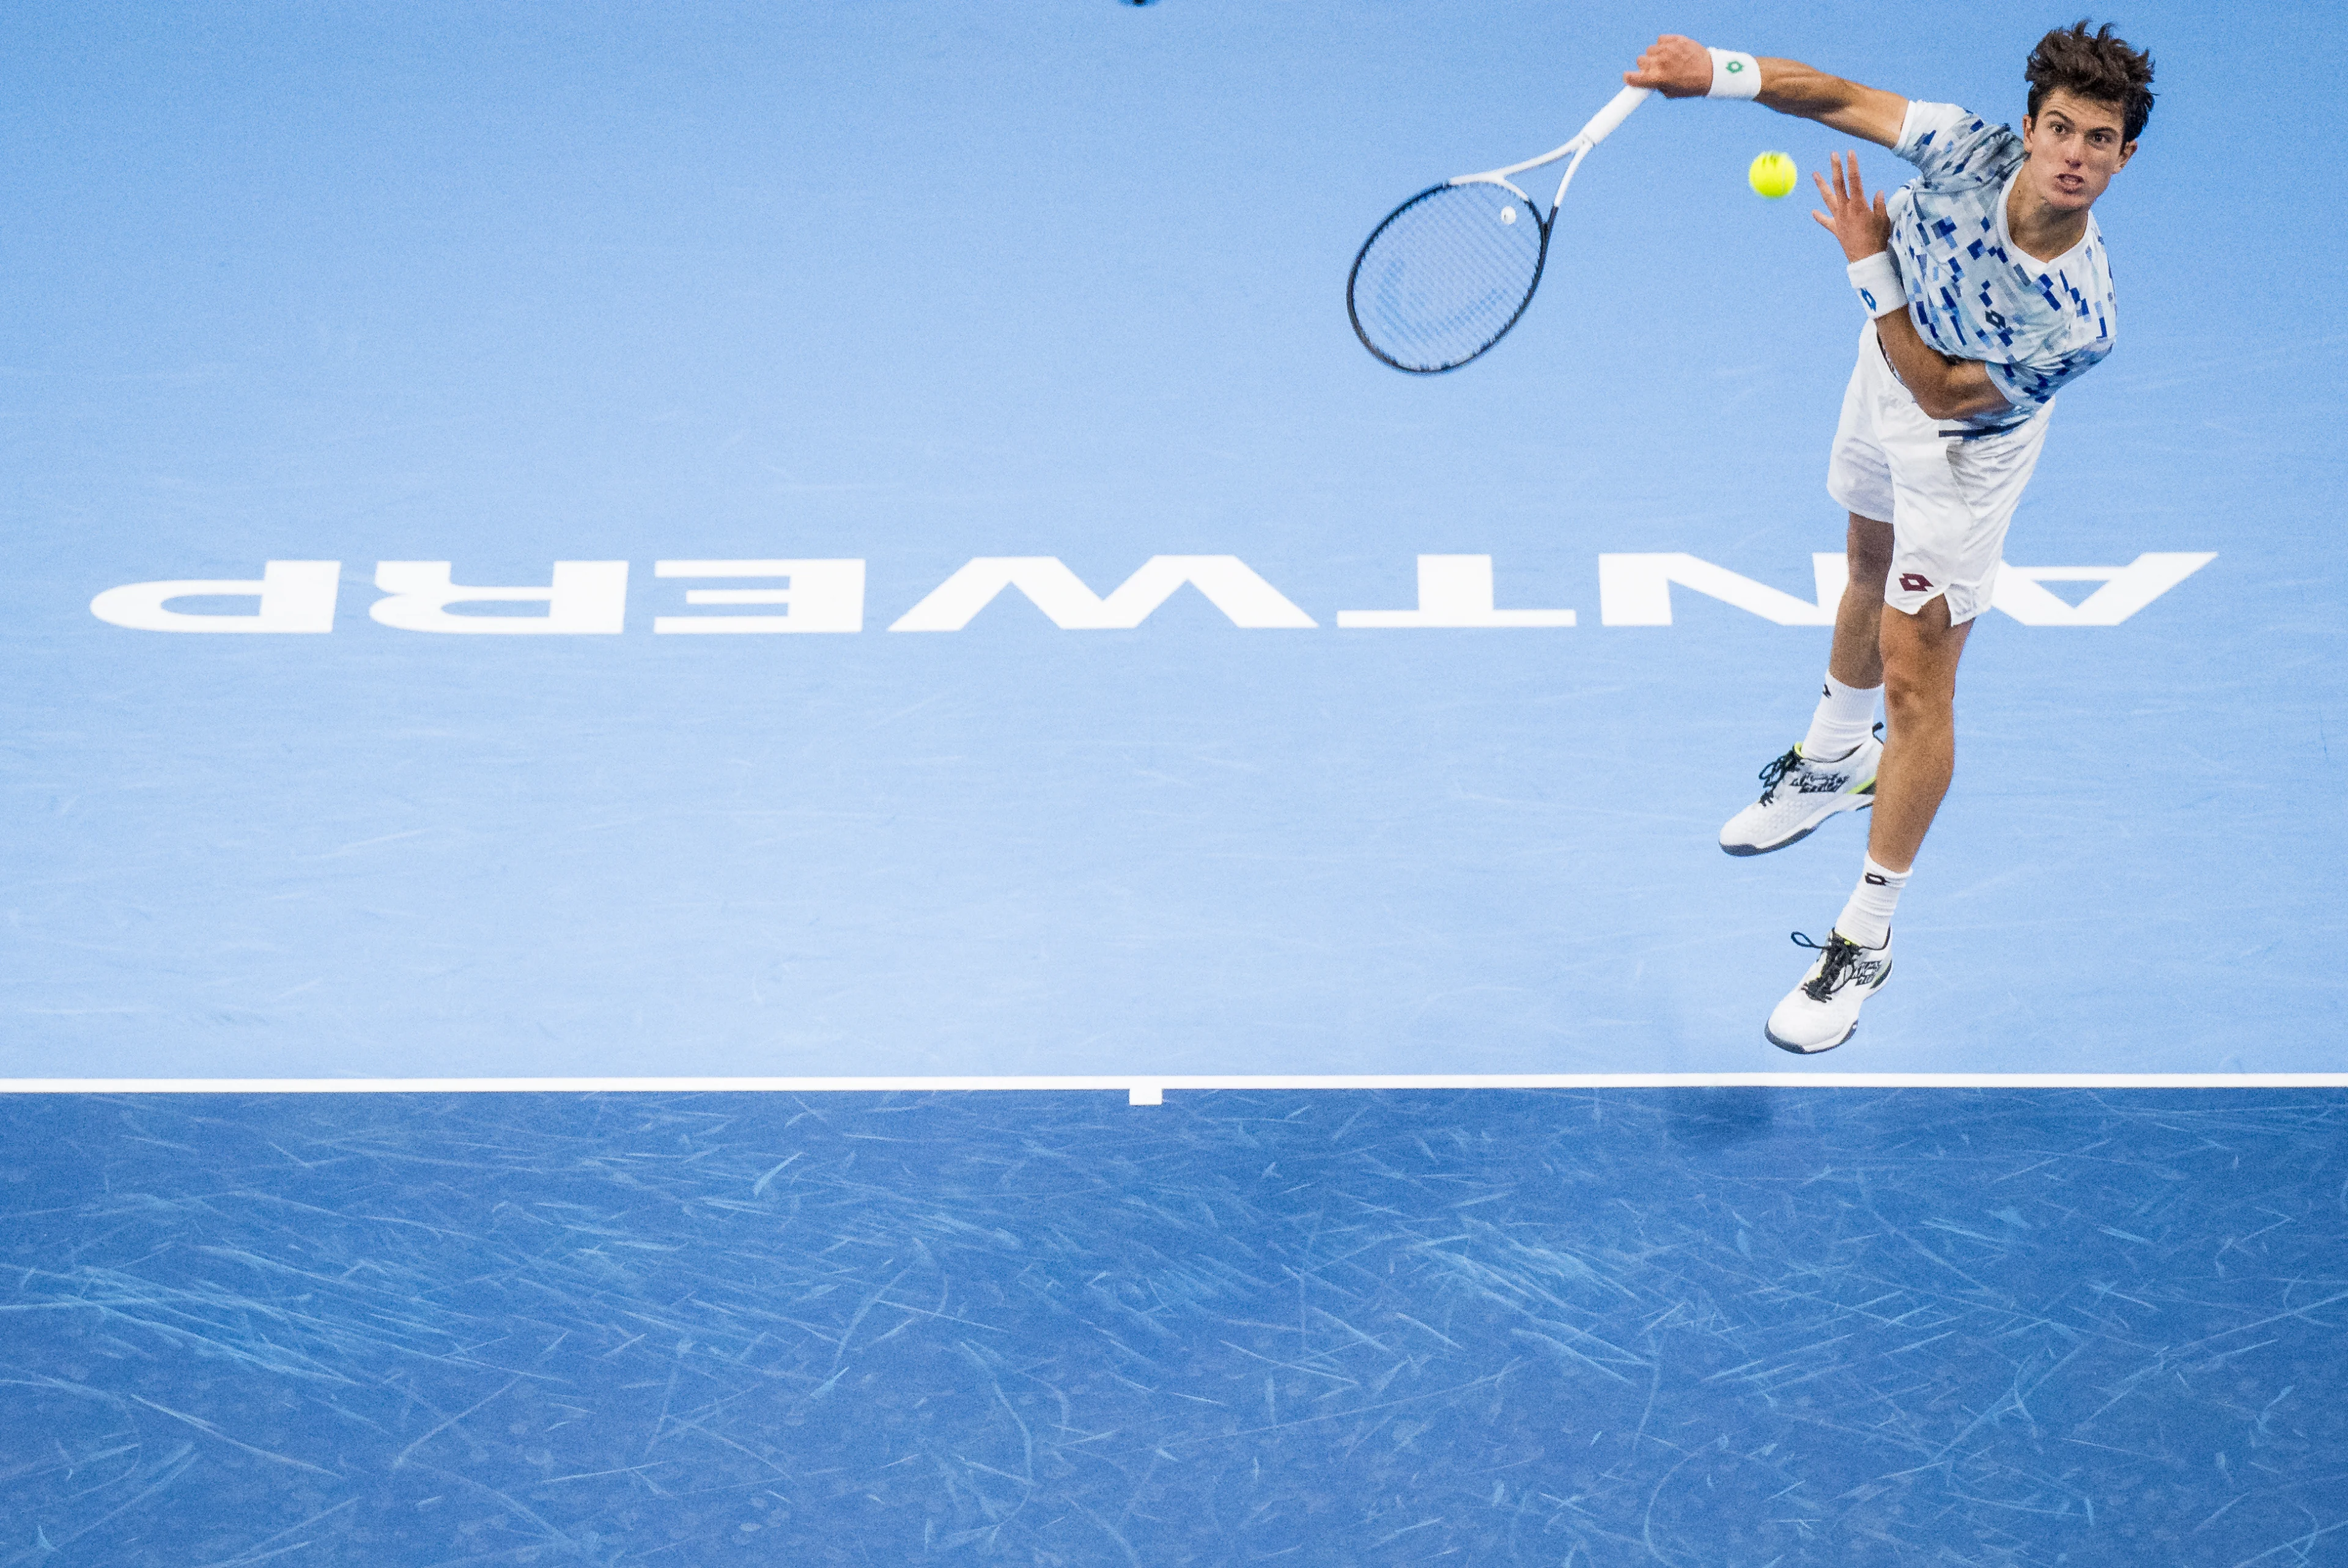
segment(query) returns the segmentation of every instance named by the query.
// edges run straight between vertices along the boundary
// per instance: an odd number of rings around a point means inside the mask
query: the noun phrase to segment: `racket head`
[[[1550,223],[1525,193],[1501,178],[1470,177],[1427,189],[1403,203],[1375,230],[1355,257],[1347,284],[1348,313],[1358,338],[1374,356],[1398,370],[1419,374],[1439,374],[1467,364],[1496,344],[1519,319],[1538,286],[1545,262]]]

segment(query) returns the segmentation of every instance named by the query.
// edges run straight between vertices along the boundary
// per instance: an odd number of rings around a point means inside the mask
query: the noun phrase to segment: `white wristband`
[[[1761,73],[1756,57],[1743,52],[1707,48],[1712,63],[1712,79],[1705,97],[1715,99],[1749,100],[1756,98],[1761,87]]]
[[[1889,252],[1878,252],[1848,264],[1847,275],[1869,317],[1874,318],[1905,307],[1907,302],[1903,283]]]

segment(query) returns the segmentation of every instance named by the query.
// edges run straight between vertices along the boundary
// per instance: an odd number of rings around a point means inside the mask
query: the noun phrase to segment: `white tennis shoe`
[[[1746,856],[1767,853],[1799,841],[1837,814],[1872,805],[1882,743],[1871,735],[1843,757],[1828,762],[1805,758],[1798,744],[1770,763],[1758,775],[1764,788],[1757,801],[1738,812],[1720,831],[1720,846],[1731,856]]]
[[[1883,984],[1892,967],[1890,934],[1879,948],[1863,948],[1833,930],[1823,948],[1800,933],[1794,933],[1794,942],[1818,953],[1799,984],[1776,1005],[1765,1027],[1767,1039],[1781,1049],[1799,1054],[1817,1054],[1841,1045],[1855,1030],[1860,1006]]]

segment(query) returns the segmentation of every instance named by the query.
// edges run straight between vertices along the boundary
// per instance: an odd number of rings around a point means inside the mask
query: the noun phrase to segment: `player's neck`
[[[2021,176],[2011,181],[2004,202],[2007,231],[2016,246],[2034,258],[2043,261],[2054,261],[2077,245],[2086,233],[2090,209],[2059,210],[2049,205],[2033,190],[2025,165]]]

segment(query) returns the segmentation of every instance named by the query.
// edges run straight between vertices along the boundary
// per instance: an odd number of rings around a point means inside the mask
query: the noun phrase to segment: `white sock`
[[[1835,922],[1834,930],[1864,948],[1880,948],[1888,941],[1890,920],[1900,895],[1910,878],[1911,872],[1892,872],[1869,856],[1864,857],[1862,874],[1843,910]]]
[[[1847,754],[1869,737],[1881,686],[1860,688],[1843,684],[1829,674],[1825,678],[1823,693],[1800,749],[1806,760],[1832,761]]]

